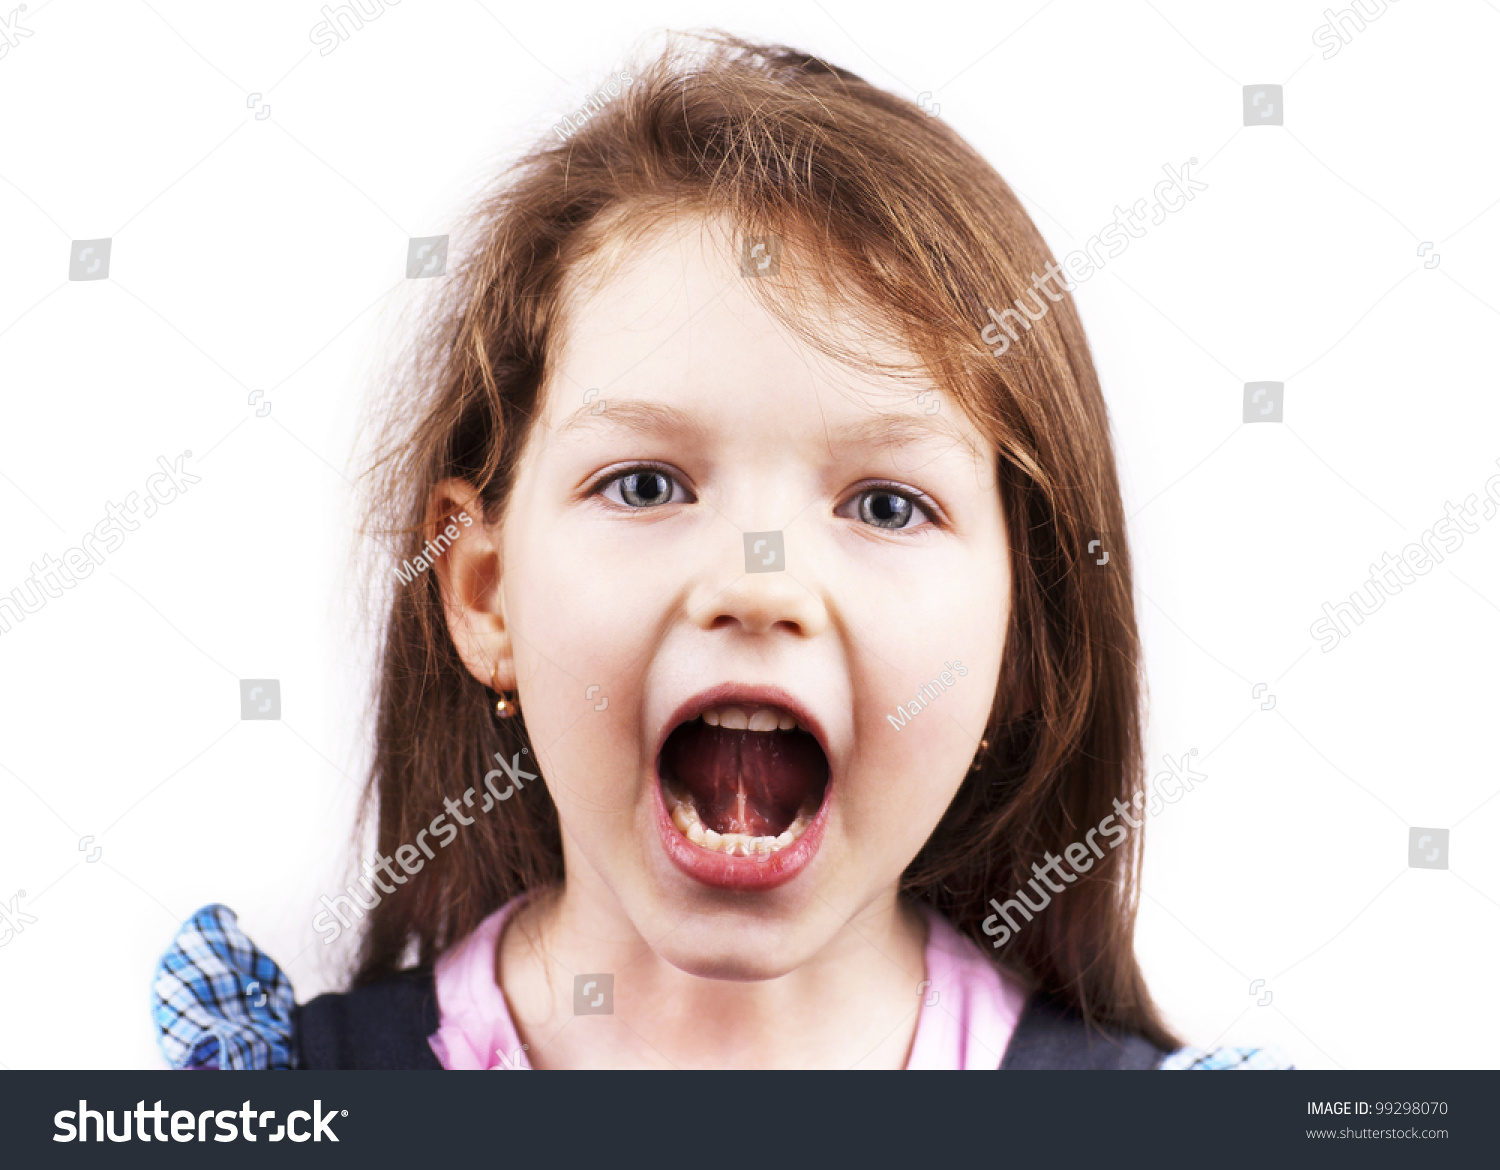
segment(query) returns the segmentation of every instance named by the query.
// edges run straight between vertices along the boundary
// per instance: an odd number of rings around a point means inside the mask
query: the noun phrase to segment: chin
[[[726,931],[722,922],[699,929],[689,922],[654,949],[660,958],[682,972],[699,978],[733,982],[758,982],[780,978],[799,967],[807,959],[798,950],[783,944],[790,941],[766,936],[772,933],[762,930],[747,933],[732,925]]]

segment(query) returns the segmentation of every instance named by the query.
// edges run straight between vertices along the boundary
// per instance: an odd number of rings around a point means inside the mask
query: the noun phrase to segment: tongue
[[[827,759],[814,737],[805,732],[758,732],[729,730],[694,720],[674,730],[662,751],[662,774],[692,797],[704,826],[720,833],[736,832],[754,836],[775,836],[786,830],[807,798],[821,796],[828,775]]]

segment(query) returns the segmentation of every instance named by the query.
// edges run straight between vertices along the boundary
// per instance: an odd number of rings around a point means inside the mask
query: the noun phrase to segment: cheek
[[[903,705],[907,720],[899,729],[886,717],[896,714],[896,702],[858,721],[859,749],[840,808],[850,834],[864,846],[891,853],[898,869],[906,866],[936,825],[966,777],[975,754],[988,707],[965,697],[963,688],[970,683],[973,697],[982,689],[971,676],[942,694],[926,691],[927,706],[922,709],[914,686],[905,693],[906,702],[918,704],[918,715]]]
[[[623,577],[600,571],[598,558],[581,556],[581,541],[569,540],[554,526],[552,534],[518,532],[515,550],[506,549],[508,562],[517,567],[507,576],[505,601],[527,729],[562,818],[581,831],[590,818],[610,828],[633,807],[644,766],[641,727],[642,676],[650,632],[657,627],[656,611],[648,611],[650,597],[661,595],[643,576]]]
[[[863,659],[864,695],[882,714],[877,724],[864,728],[876,741],[908,738],[918,724],[940,722],[969,742],[971,752],[981,736],[994,699],[1009,613],[1008,575],[974,570],[954,571],[904,590],[883,590],[857,609],[854,621],[854,652]],[[899,731],[886,714],[902,724],[901,711],[908,718]]]
[[[934,827],[969,772],[995,700],[1008,610],[1008,573],[974,568],[869,596],[867,606],[850,614],[856,673],[858,754],[851,775],[849,822],[852,835],[900,844],[908,862]]]
[[[566,517],[541,514],[507,541],[506,563],[515,567],[506,576],[506,613],[515,633],[518,671],[522,679],[546,677],[549,672],[569,676],[581,695],[591,685],[602,688],[589,699],[591,707],[607,692],[611,708],[625,700],[624,692],[659,626],[666,605],[675,592],[662,559],[633,546],[629,540],[592,524],[572,525]]]

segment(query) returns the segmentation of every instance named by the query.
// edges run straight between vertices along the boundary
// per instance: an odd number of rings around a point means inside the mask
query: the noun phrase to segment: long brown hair
[[[611,238],[683,212],[723,216],[746,234],[778,234],[819,286],[867,310],[872,326],[905,343],[993,444],[1010,545],[1013,605],[987,748],[902,880],[904,894],[932,905],[993,955],[982,928],[991,898],[1006,899],[1033,877],[1031,864],[1079,839],[1143,788],[1139,654],[1123,515],[1105,405],[1072,299],[1057,302],[997,359],[981,339],[989,308],[1016,301],[1052,256],[1008,185],[954,131],[916,106],[806,53],[712,34],[673,43],[569,134],[559,129],[506,173],[464,227],[469,248],[381,409],[389,429],[375,465],[370,525],[390,538],[384,555],[409,561],[445,519],[428,514],[431,487],[450,476],[475,485],[489,522],[500,520],[561,327],[567,275]],[[412,839],[468,784],[528,746],[523,717],[496,722],[488,689],[466,670],[448,632],[436,573],[394,585],[381,643],[373,764],[366,800],[383,854]],[[355,983],[396,971],[411,947],[425,965],[511,897],[563,878],[557,809],[539,782],[508,802],[503,816],[482,816],[369,913]],[[1034,986],[1075,1006],[1089,1019],[1174,1045],[1150,998],[1132,949],[1141,837],[1107,855],[1010,941],[1002,960]],[[826,347],[788,297],[755,280],[756,293],[812,344]],[[1086,549],[1096,539],[1111,553],[1104,569]]]

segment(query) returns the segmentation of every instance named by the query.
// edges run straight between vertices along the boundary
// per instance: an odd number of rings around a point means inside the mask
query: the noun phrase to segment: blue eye
[[[633,509],[647,509],[685,500],[688,494],[671,475],[659,470],[647,468],[634,470],[612,478],[601,485],[602,495],[613,502]]]
[[[931,517],[912,494],[886,487],[874,487],[859,492],[836,513],[847,518],[856,518],[847,514],[851,505],[857,504],[857,518],[868,525],[888,530],[898,530],[920,526],[921,521],[931,521]]]
[[[859,506],[860,518],[864,521],[878,527],[897,529],[907,527],[914,509],[912,501],[893,492],[881,490],[861,493]]]

